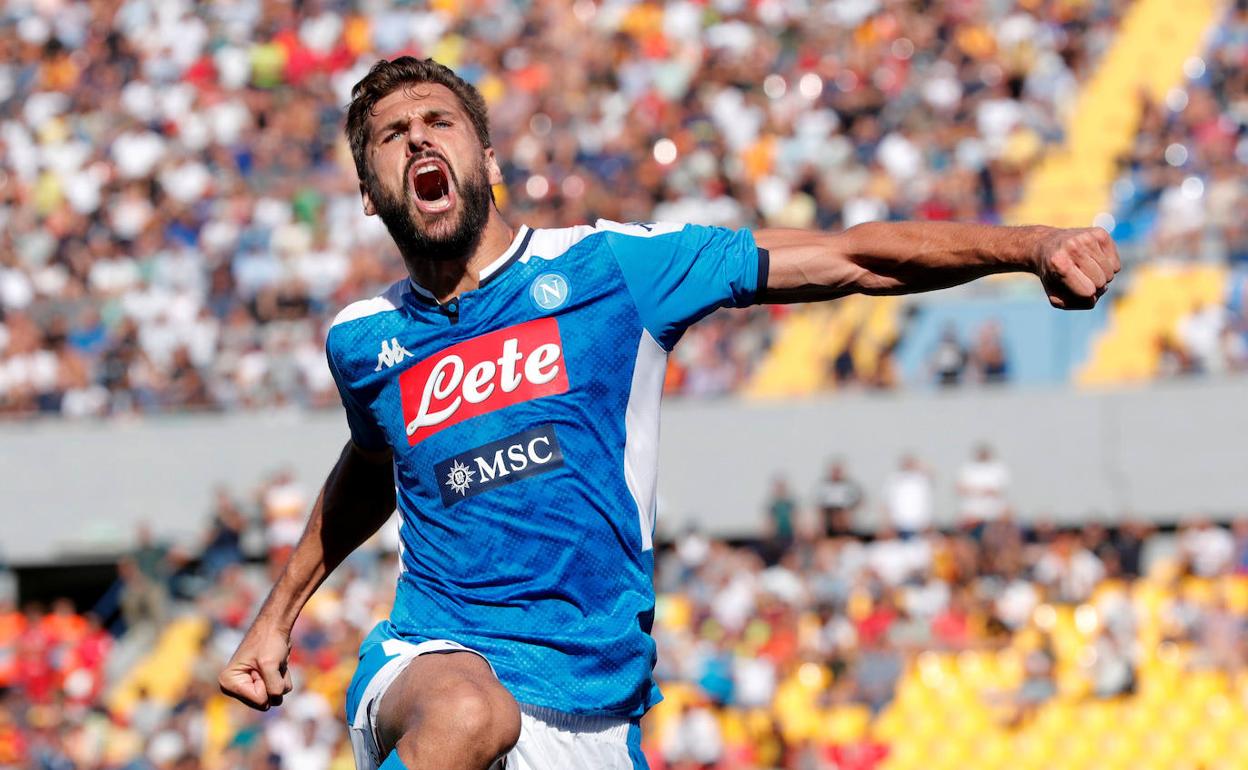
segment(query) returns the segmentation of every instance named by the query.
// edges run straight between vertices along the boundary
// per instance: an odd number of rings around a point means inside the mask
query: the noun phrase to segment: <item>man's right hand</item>
[[[289,633],[258,620],[251,628],[225,668],[219,676],[218,681],[222,692],[257,710],[265,711],[274,706],[280,705],[285,694],[291,691],[292,684],[288,666],[288,660],[291,646]]]

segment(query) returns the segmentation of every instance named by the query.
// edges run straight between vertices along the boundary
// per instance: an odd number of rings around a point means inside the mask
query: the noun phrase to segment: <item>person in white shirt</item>
[[[933,523],[933,487],[930,475],[914,455],[906,454],[902,458],[898,469],[890,475],[884,487],[883,499],[890,525],[905,538],[929,529]]]
[[[980,444],[975,449],[972,459],[962,466],[958,475],[957,489],[959,500],[959,517],[964,526],[977,529],[982,525],[1001,519],[1010,512],[1006,493],[1010,482],[1009,469],[988,444]]]

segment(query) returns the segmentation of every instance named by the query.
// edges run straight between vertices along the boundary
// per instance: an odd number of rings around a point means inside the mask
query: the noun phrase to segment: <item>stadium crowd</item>
[[[1143,96],[1143,108],[1133,148],[1119,160],[1120,174],[1113,188],[1120,225],[1115,233],[1121,239],[1148,239],[1156,256],[1165,259],[1217,261],[1248,267],[1248,226],[1241,214],[1248,205],[1248,182],[1243,171],[1248,162],[1248,8],[1240,2],[1231,4],[1210,34],[1203,56],[1190,59],[1184,66],[1187,83],[1171,91],[1160,103]]]
[[[1162,645],[1182,645],[1190,669],[1237,675],[1245,670],[1248,602],[1230,602],[1222,589],[1201,594],[1185,590],[1189,581],[1229,581],[1248,574],[1248,522],[1229,527],[1194,518],[1170,533],[1131,521],[1111,530],[1094,523],[1077,530],[1015,524],[1010,503],[1008,467],[984,445],[957,474],[958,511],[935,517],[930,506],[930,476],[917,459],[905,457],[881,490],[866,491],[846,463],[835,461],[810,495],[798,496],[780,482],[760,513],[758,539],[734,544],[689,531],[659,549],[656,561],[658,675],[668,697],[645,721],[645,750],[655,770],[778,768],[797,770],[876,767],[894,750],[883,726],[903,684],[933,652],[1017,653],[1019,672],[1009,685],[973,693],[1003,731],[1026,729],[1046,703],[1062,698],[1099,700],[1133,696],[1145,655],[1145,604],[1125,598],[1145,584],[1163,585],[1164,602],[1155,610]],[[245,499],[223,489],[216,495],[202,540],[192,548],[171,548],[142,528],[118,570],[122,593],[118,611],[126,629],[115,641],[96,617],[60,600],[48,611],[0,597],[0,767],[27,770],[198,770],[349,770],[353,764],[340,713],[360,639],[388,609],[396,570],[395,531],[386,529],[349,560],[309,604],[295,628],[292,667],[296,688],[281,708],[258,714],[226,699],[215,689],[216,674],[238,642],[302,519],[308,496],[288,473],[278,472]],[[1055,619],[1060,611],[1071,613],[1085,633],[1078,651],[1063,647]],[[147,629],[138,665],[108,668],[111,659]],[[861,720],[850,733],[839,732],[836,713]],[[171,642],[180,623],[193,629],[178,650]],[[1071,696],[1068,677],[1081,683]],[[955,522],[938,531],[933,521]]]
[[[1125,0],[983,4],[845,1],[812,7],[803,2],[634,2],[630,0],[401,4],[256,0],[215,4],[138,0],[8,2],[0,15],[0,414],[122,415],[186,409],[235,409],[330,405],[335,395],[321,353],[324,328],[337,309],[404,273],[380,222],[363,217],[340,126],[350,87],[379,55],[433,55],[479,86],[489,104],[508,188],[499,195],[509,218],[538,227],[595,220],[676,219],[739,227],[762,224],[835,228],[892,217],[996,221],[1018,195],[1020,175],[1039,148],[1057,142],[1077,85],[1108,44]],[[693,330],[674,358],[672,391],[715,395],[740,387],[769,347],[777,309],[720,315]]]
[[[1183,263],[1202,262],[1229,265],[1232,284],[1224,301],[1200,303],[1190,309],[1173,335],[1158,339],[1162,377],[1217,374],[1248,371],[1248,302],[1244,302],[1248,278],[1248,225],[1242,214],[1248,207],[1248,36],[1248,5],[1239,1],[1230,5],[1208,40],[1204,54],[1185,63],[1186,85],[1171,91],[1160,103],[1143,97],[1143,109],[1134,145],[1119,161],[1120,172],[1114,187],[1116,225],[1113,233],[1119,241],[1142,243],[1155,259]]]

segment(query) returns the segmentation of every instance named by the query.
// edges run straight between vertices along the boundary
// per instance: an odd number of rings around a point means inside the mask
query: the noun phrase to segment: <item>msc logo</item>
[[[544,273],[534,280],[530,289],[531,299],[538,308],[547,311],[552,311],[563,305],[567,300],[569,292],[569,285],[566,277],[559,273]]]
[[[439,462],[434,467],[444,505],[449,506],[459,501],[563,466],[564,460],[553,425],[547,424],[476,448]]]
[[[399,343],[397,337],[387,341],[383,340],[378,357],[378,362],[374,372],[381,371],[383,367],[390,368],[404,359],[404,358],[415,357]]]

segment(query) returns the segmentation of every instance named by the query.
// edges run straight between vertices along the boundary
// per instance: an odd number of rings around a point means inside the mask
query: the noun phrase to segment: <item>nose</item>
[[[407,136],[408,144],[410,149],[417,152],[425,148],[431,147],[430,136],[428,128],[423,121],[417,120],[412,120],[409,125],[409,130]]]

